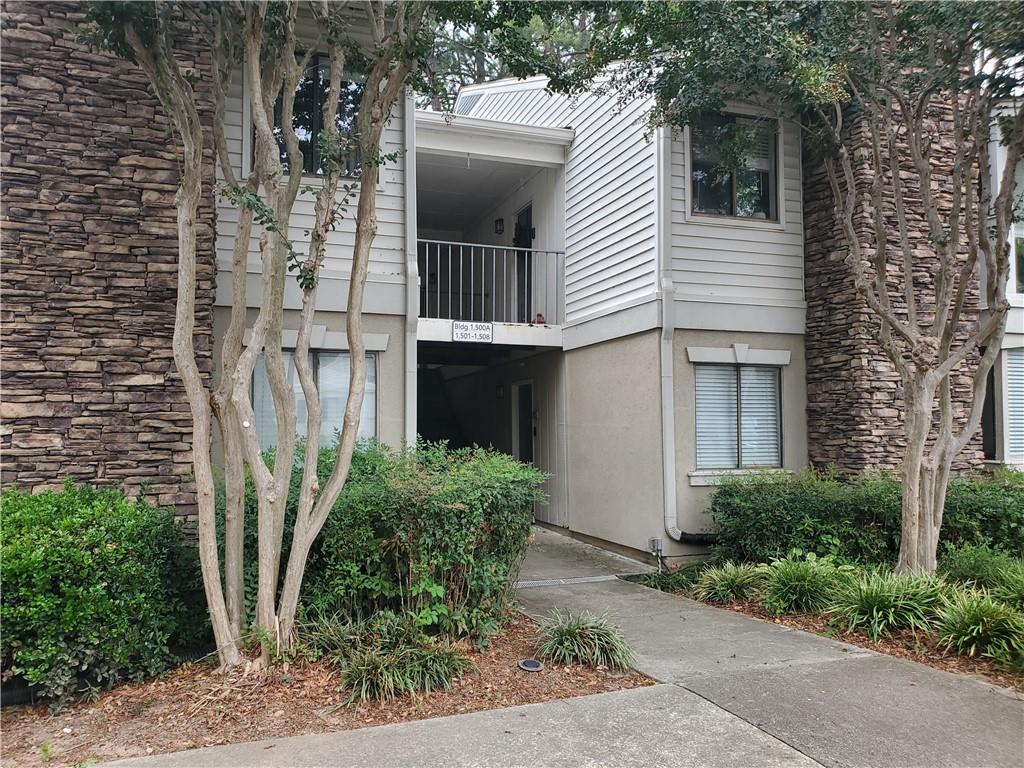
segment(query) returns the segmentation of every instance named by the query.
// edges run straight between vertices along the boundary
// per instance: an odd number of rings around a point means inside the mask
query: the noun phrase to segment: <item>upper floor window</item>
[[[778,221],[777,144],[778,138],[777,121],[726,115],[707,115],[690,127],[690,154],[692,189],[692,213]]]
[[[313,56],[303,75],[295,94],[292,124],[298,138],[303,157],[303,172],[312,175],[323,175],[324,167],[318,144],[318,138],[323,127],[323,107],[330,94],[330,61],[327,57]],[[343,173],[345,177],[358,177],[360,173],[360,161],[356,139],[356,118],[365,85],[358,80],[342,80],[335,123],[342,137],[348,141],[349,149]],[[274,133],[281,151],[282,162],[287,166],[287,160],[281,127],[282,113],[280,101],[275,108],[275,122]]]
[[[781,369],[773,366],[698,364],[695,369],[696,421],[696,465],[698,470],[721,470],[747,468],[776,468],[781,466]]]

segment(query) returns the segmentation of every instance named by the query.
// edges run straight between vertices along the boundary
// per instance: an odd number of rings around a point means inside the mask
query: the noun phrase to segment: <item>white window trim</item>
[[[788,350],[750,349],[750,344],[736,343],[729,347],[723,348],[701,347],[690,346],[686,348],[689,361],[695,363],[741,365],[756,365],[785,366],[790,364],[792,353]]]
[[[782,231],[786,230],[785,203],[785,152],[784,148],[786,132],[785,121],[772,114],[767,110],[748,105],[729,104],[722,110],[722,114],[755,117],[767,117],[775,120],[777,124],[776,167],[776,203],[778,210],[778,219],[773,221],[728,215],[708,215],[692,212],[692,198],[693,194],[691,181],[692,143],[690,126],[686,126],[683,131],[684,157],[683,161],[685,196],[683,210],[683,218],[686,222],[703,225],[729,227],[744,227],[757,230]]]
[[[311,332],[310,350],[347,351],[349,347],[346,331],[329,331],[324,325],[314,325]],[[386,352],[391,334],[384,333],[363,333],[365,352]],[[298,330],[283,330],[281,344],[282,348],[293,350],[297,345]],[[247,328],[244,334],[244,343],[249,344],[252,337],[252,328]]]
[[[791,475],[794,471],[783,468],[770,468],[760,469],[744,468],[742,469],[705,470],[695,470],[688,473],[689,485],[693,487],[708,487],[720,485],[723,479],[734,477],[744,477],[764,475]]]

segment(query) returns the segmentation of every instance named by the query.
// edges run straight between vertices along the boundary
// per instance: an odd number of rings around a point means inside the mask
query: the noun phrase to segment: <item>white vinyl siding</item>
[[[347,352],[318,352],[311,352],[312,361],[320,395],[322,413],[320,435],[320,446],[326,447],[334,444],[337,432],[342,428],[350,378],[350,358]],[[275,445],[277,441],[275,410],[266,375],[263,355],[258,359],[253,378],[253,405],[256,418],[256,428],[262,450],[266,450]],[[367,354],[366,389],[361,412],[358,439],[370,439],[377,434],[376,415],[377,371],[376,356]],[[298,437],[305,437],[308,413],[291,352],[284,351],[288,379],[295,397]]]
[[[1007,461],[1011,463],[1024,463],[1024,347],[1005,349],[1006,361],[1006,377],[1005,381],[1006,403],[1006,421],[1005,425],[1006,439]]]
[[[394,153],[397,159],[389,162],[382,168],[377,200],[378,231],[371,250],[368,282],[403,283],[405,268],[404,160],[403,103],[400,99],[385,130],[381,150],[382,154]],[[229,154],[236,176],[243,181],[250,164],[252,128],[248,109],[244,104],[244,92],[241,76],[237,76],[227,95],[225,112],[226,132]],[[358,190],[357,186],[339,220],[328,236],[327,252],[321,275],[348,279],[355,234],[354,222]],[[219,272],[229,272],[239,209],[218,195],[217,204],[217,259]],[[289,237],[298,252],[306,252],[315,221],[314,194],[302,191],[296,201],[290,222]],[[249,252],[248,274],[255,276],[261,273],[258,243],[260,228],[254,225]],[[315,187],[322,182],[315,176],[308,176],[303,185]],[[249,306],[255,306],[260,297],[250,289]],[[354,184],[352,179],[343,179],[343,184]],[[339,203],[345,193],[339,189]],[[225,276],[219,279],[226,282],[230,279]]]
[[[655,155],[653,143],[644,135],[650,102],[639,100],[622,105],[614,95],[592,92],[573,99],[543,91],[546,83],[542,79],[465,94],[458,102],[457,111],[477,118],[544,127],[572,127],[577,134],[568,152],[565,169],[565,318],[568,323],[606,314],[655,294],[656,288],[655,216]]]
[[[777,367],[762,366],[700,365],[695,366],[696,427],[696,468],[700,470],[776,467],[781,465],[780,371]]]
[[[799,127],[784,120],[780,125],[781,158],[778,187],[779,221],[775,222],[700,215],[690,212],[690,163],[684,133],[675,131],[671,139],[671,261],[677,299],[788,307],[803,307],[803,269],[802,174],[801,168]]]

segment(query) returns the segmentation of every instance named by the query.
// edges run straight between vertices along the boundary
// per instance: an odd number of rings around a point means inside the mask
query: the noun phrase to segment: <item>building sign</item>
[[[453,342],[461,342],[492,343],[493,335],[492,331],[493,327],[491,323],[477,322],[453,321],[452,326],[452,338]]]

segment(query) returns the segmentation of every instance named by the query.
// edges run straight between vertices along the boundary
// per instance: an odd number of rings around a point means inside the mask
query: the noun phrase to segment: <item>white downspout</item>
[[[655,197],[656,239],[655,244],[657,264],[660,335],[660,371],[661,395],[664,525],[665,531],[672,540],[680,541],[682,533],[678,526],[676,495],[676,471],[674,409],[674,280],[671,268],[671,129],[661,125],[655,129]]]
[[[417,396],[418,392],[417,369],[417,358],[419,283],[417,249],[416,166],[415,113],[415,99],[412,89],[407,89],[404,105],[404,132],[405,154],[404,161],[405,181],[405,202],[406,284],[405,348],[405,443],[414,446],[417,433]]]

